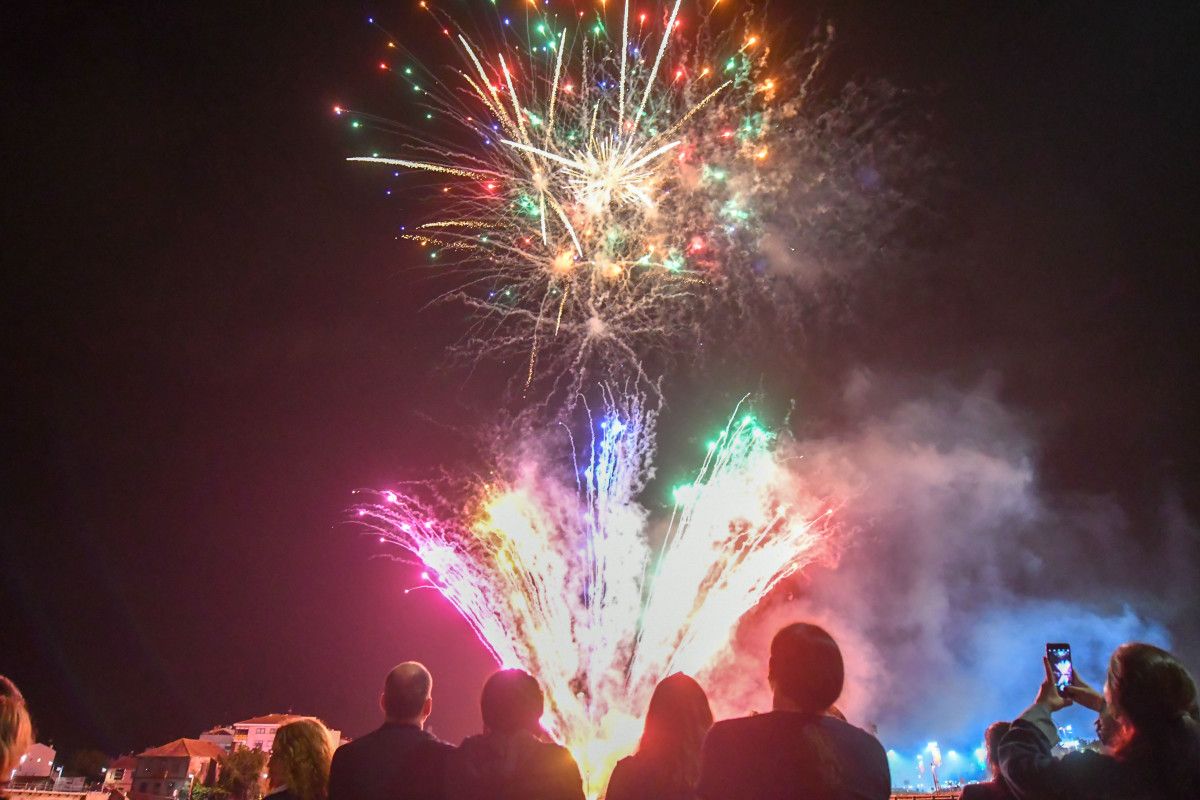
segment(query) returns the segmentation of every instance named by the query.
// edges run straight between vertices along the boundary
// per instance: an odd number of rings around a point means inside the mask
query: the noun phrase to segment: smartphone
[[[1073,672],[1073,667],[1070,644],[1066,643],[1046,643],[1046,654],[1049,661],[1057,688],[1061,692],[1071,683]]]

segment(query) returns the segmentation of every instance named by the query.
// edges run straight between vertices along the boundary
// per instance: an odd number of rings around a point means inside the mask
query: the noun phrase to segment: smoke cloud
[[[1174,610],[1189,607],[1200,584],[1192,557],[1198,532],[1178,503],[1166,502],[1157,538],[1129,536],[1130,520],[1113,499],[1091,496],[1056,496],[1039,485],[1036,440],[1031,423],[1003,406],[988,383],[967,391],[945,388],[917,399],[900,397],[886,382],[864,372],[849,382],[842,398],[854,422],[841,435],[798,442],[801,473],[824,491],[847,499],[839,514],[849,535],[837,565],[810,569],[742,622],[732,662],[720,665],[708,679],[720,717],[769,709],[765,658],[772,634],[788,621],[809,620],[825,625],[840,642],[847,661],[847,685],[839,705],[854,724],[877,724],[884,745],[912,758],[932,739],[968,754],[960,774],[978,773],[974,752],[988,723],[1015,717],[1031,702],[1042,674],[1041,658],[1046,641],[1070,641],[1079,673],[1098,688],[1103,682],[1109,653],[1122,641],[1141,640],[1195,651],[1194,633]],[[1093,714],[1070,708],[1061,721],[1090,736]]]

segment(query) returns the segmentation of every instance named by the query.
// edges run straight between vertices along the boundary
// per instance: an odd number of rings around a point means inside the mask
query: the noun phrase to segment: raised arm
[[[1051,749],[1060,740],[1051,713],[1070,705],[1072,701],[1059,694],[1048,659],[1044,661],[1047,674],[1035,702],[1014,723],[1000,743],[998,757],[1001,772],[1013,794],[1020,800],[1040,799],[1061,800],[1088,796],[1103,789],[1112,760],[1094,753],[1073,753],[1061,759],[1055,757]]]

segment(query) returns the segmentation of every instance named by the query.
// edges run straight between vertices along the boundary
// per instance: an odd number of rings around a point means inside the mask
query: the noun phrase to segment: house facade
[[[232,727],[224,726],[217,726],[206,731],[199,736],[199,740],[204,741],[211,742],[218,745],[226,752],[232,752],[235,741],[235,732]]]
[[[147,750],[137,755],[131,794],[132,800],[156,800],[162,798],[188,798],[194,785],[214,785],[218,771],[218,758],[224,752],[218,744],[193,739],[179,739],[165,745]]]
[[[234,745],[270,753],[272,748],[275,733],[279,727],[299,717],[298,715],[286,714],[270,714],[251,718],[235,723],[232,727],[234,731]]]
[[[56,751],[52,746],[41,743],[35,743],[20,759],[19,763],[11,777],[29,779],[50,779],[56,756]]]
[[[127,796],[132,792],[133,781],[137,768],[137,757],[130,755],[126,755],[118,758],[110,764],[104,774],[103,789],[109,792],[118,792]]]
[[[290,714],[271,714],[252,718],[236,723],[232,726],[234,732],[233,741],[233,746],[259,750],[269,754],[272,749],[275,734],[279,727],[293,720],[307,718],[303,715],[298,715]],[[341,731],[331,729],[330,733],[335,744],[342,742]]]

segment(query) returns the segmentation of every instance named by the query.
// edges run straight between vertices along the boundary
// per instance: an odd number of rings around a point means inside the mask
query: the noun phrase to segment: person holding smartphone
[[[1088,686],[1073,669],[1069,681],[1060,692],[1056,672],[1049,658],[1044,659],[1045,677],[1034,704],[1016,720],[999,745],[1000,770],[1015,798],[1094,798],[1098,800],[1194,800],[1200,797],[1200,719],[1195,681],[1183,664],[1169,652],[1149,644],[1131,643],[1120,646],[1111,657],[1103,694]],[[1107,709],[1115,725],[1111,755],[1092,752],[1073,752],[1058,760],[1050,752],[1059,739],[1051,715],[1074,702],[1101,713]]]

